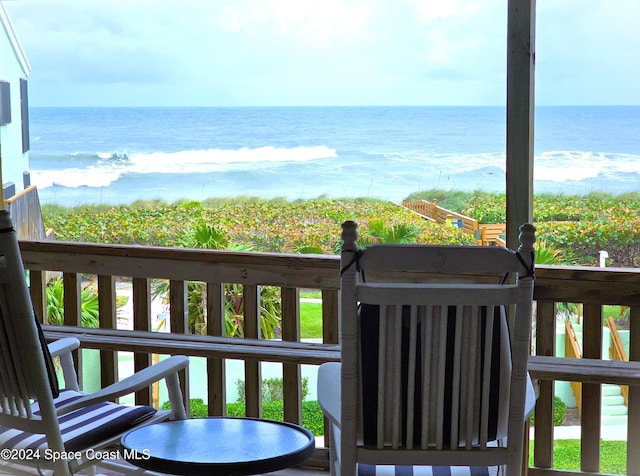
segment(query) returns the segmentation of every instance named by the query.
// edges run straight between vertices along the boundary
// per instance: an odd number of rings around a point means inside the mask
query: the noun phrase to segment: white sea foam
[[[272,172],[283,165],[338,158],[336,150],[325,146],[281,148],[267,146],[256,148],[190,150],[174,152],[132,153],[98,153],[87,157],[89,165],[83,168],[77,166],[57,169],[32,170],[32,180],[41,190],[56,185],[71,188],[84,186],[94,188],[107,187],[128,174],[205,174],[244,171]],[[327,162],[325,181],[343,167],[349,167],[351,174],[367,176],[380,175],[390,180],[391,175],[409,180],[419,180],[421,185],[432,186],[454,183],[457,176],[460,180],[473,181],[475,187],[485,174],[497,169],[505,171],[505,154],[501,152],[468,154],[448,153],[433,153],[421,150],[390,153],[369,151],[365,154],[340,157],[340,162]],[[577,151],[550,151],[537,154],[535,158],[534,175],[535,180],[557,183],[572,181],[578,182],[597,178],[601,179],[628,174],[640,174],[640,156],[631,154],[600,153]]]
[[[332,158],[337,157],[336,150],[323,146],[312,147],[278,148],[269,146],[252,149],[246,148],[231,150],[212,149],[204,150],[183,151],[174,153],[158,152],[150,154],[130,154],[131,172],[142,173],[158,172],[163,173],[206,173],[234,169],[243,169],[242,164],[248,165],[271,164],[277,162],[285,163],[296,162],[303,162],[325,158]]]
[[[182,174],[219,172],[231,170],[241,170],[252,167],[258,167],[263,164],[303,162],[326,158],[334,158],[338,156],[335,150],[324,146],[310,147],[280,148],[273,147],[243,148],[233,150],[211,149],[173,152],[133,153],[129,156],[124,153],[97,153],[98,160],[86,168],[73,168],[37,170],[32,171],[32,182],[41,189],[56,185],[73,188],[84,186],[93,187],[105,187],[120,179],[123,175],[132,173],[143,174],[157,173],[166,174]]]
[[[122,172],[114,170],[99,169],[95,167],[82,169],[76,168],[70,168],[62,170],[40,170],[31,172],[32,181],[38,188],[43,189],[56,185],[72,188],[83,186],[96,187],[105,187],[116,181],[122,176]]]
[[[441,153],[435,154],[422,151],[411,151],[399,153],[379,153],[392,162],[417,168],[415,170],[421,171],[427,168],[433,173],[442,173],[451,174],[484,169],[490,167],[496,167],[505,170],[505,153],[483,153],[471,154]],[[381,172],[388,172],[388,170],[381,168]]]
[[[556,182],[579,181],[600,177],[605,177],[615,174],[640,174],[640,157],[632,154],[616,154],[575,151],[551,151],[536,155],[534,166],[534,179],[539,180],[544,180]]]

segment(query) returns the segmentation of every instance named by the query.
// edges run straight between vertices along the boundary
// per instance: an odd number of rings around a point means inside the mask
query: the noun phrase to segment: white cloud
[[[33,104],[74,104],[91,100],[111,104],[200,104],[204,105],[301,104],[503,104],[505,91],[507,0],[232,0],[22,0],[4,3],[33,68],[30,91]],[[540,103],[640,102],[634,46],[640,43],[635,20],[640,13],[638,0],[565,0],[538,2],[537,61],[537,98]]]
[[[473,1],[465,0],[449,0],[445,1],[437,0],[410,0],[410,2],[417,12],[420,18],[428,21],[438,19],[447,19],[459,17],[470,17],[480,12],[483,8],[483,4],[488,6],[495,5],[505,8],[504,3],[499,3],[494,0],[477,0]]]

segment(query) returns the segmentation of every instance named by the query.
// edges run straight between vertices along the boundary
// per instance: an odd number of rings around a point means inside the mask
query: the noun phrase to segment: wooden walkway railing
[[[49,239],[52,235],[52,230],[45,230],[42,215],[40,202],[38,192],[36,186],[30,186],[8,198],[4,201],[5,207],[10,213],[19,239]]]
[[[617,327],[613,318],[609,316],[606,321],[607,326],[610,331],[611,341],[609,351],[609,356],[611,360],[625,362],[629,360],[625,349],[620,337]],[[627,385],[621,385],[621,392],[624,399],[625,405],[628,405],[628,401],[629,389]]]
[[[420,215],[425,219],[434,221],[438,223],[445,223],[452,226],[456,226],[465,232],[473,234],[477,239],[479,245],[486,246],[496,244],[502,246],[506,246],[505,238],[506,228],[506,224],[480,224],[474,219],[439,206],[438,207],[436,199],[430,202],[425,200],[411,201],[403,200],[402,206],[411,210]]]
[[[300,365],[339,360],[338,333],[338,292],[339,258],[335,256],[311,256],[69,243],[45,241],[21,241],[25,269],[29,270],[32,295],[36,309],[45,315],[45,271],[62,272],[65,289],[65,327],[45,327],[49,339],[71,334],[80,338],[83,347],[101,349],[101,380],[105,384],[118,380],[117,351],[134,351],[136,369],[150,364],[151,354],[182,354],[206,357],[209,413],[217,416],[225,413],[225,358],[236,358],[244,361],[248,416],[261,416],[261,361],[281,362],[283,367],[285,420],[301,423],[301,386]],[[640,271],[628,269],[538,266],[534,297],[537,301],[535,355],[530,358],[530,373],[539,383],[534,440],[534,466],[528,469],[530,474],[547,476],[600,474],[600,383],[632,384],[629,390],[628,474],[640,474],[640,388]],[[582,405],[581,472],[570,472],[553,469],[553,388],[555,380],[583,381]],[[630,306],[630,362],[602,361],[602,307],[606,304]],[[556,304],[560,302],[584,303],[583,359],[555,358]],[[323,344],[310,344],[299,341],[299,293],[304,287],[322,290]],[[259,286],[278,286],[281,290],[283,340],[274,342],[259,338]],[[244,317],[249,339],[224,337],[224,283],[241,283],[245,289]],[[150,332],[150,281],[155,278],[169,279],[171,291],[170,308],[171,334]],[[207,336],[190,335],[188,330],[185,292],[189,280],[207,283]],[[80,328],[80,278],[96,277],[98,284],[101,329]],[[133,286],[134,331],[116,330],[116,280],[129,277]],[[328,450],[320,448],[311,464],[328,468]],[[141,402],[151,403],[151,392],[142,392],[135,397]]]
[[[578,359],[582,357],[581,345],[577,337],[571,321],[567,319],[564,323],[565,329],[565,357]],[[571,387],[576,401],[577,410],[580,415],[582,414],[582,382],[570,382]]]

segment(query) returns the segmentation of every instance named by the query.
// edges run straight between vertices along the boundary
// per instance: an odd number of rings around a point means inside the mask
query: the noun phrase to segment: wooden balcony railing
[[[65,293],[65,327],[44,326],[48,338],[72,334],[80,339],[83,347],[101,349],[101,383],[107,384],[117,380],[117,351],[134,351],[136,369],[149,365],[152,354],[183,354],[207,358],[207,379],[209,414],[221,416],[225,411],[225,358],[244,360],[247,416],[261,416],[261,361],[281,362],[283,367],[285,420],[301,424],[301,364],[313,364],[339,360],[338,333],[338,289],[339,259],[335,256],[312,256],[68,243],[45,241],[22,241],[21,246],[25,267],[30,273],[31,290],[36,310],[45,315],[45,274],[52,270],[63,274]],[[539,382],[534,435],[534,466],[528,469],[531,475],[600,474],[600,383],[632,384],[629,391],[628,474],[640,474],[640,416],[640,325],[640,270],[539,266],[537,270],[536,288],[535,354],[530,361],[530,372]],[[581,472],[570,472],[553,469],[553,408],[554,380],[583,382],[582,411]],[[604,304],[630,306],[630,362],[601,361],[603,309]],[[561,302],[583,303],[583,359],[555,358],[556,304]],[[320,289],[322,293],[323,344],[300,343],[300,288]],[[264,285],[281,287],[282,321],[282,341],[269,341],[259,338],[259,288]],[[244,285],[244,305],[245,339],[224,337],[224,283],[238,283]],[[150,310],[150,281],[154,278],[170,279],[170,334],[151,333]],[[206,282],[207,306],[207,336],[190,335],[187,322],[186,293],[188,281]],[[81,275],[97,276],[100,307],[100,329],[79,328]],[[116,329],[116,279],[132,279],[134,331]],[[321,447],[312,463],[328,468],[328,451]],[[151,403],[151,391],[135,395],[138,402]]]
[[[535,356],[530,359],[529,369],[532,377],[540,379],[539,394],[536,406],[534,449],[534,467],[528,469],[530,475],[600,474],[601,404],[601,383],[630,384],[629,391],[627,435],[620,435],[620,439],[627,439],[627,474],[634,475],[640,474],[640,417],[640,324],[640,270],[633,269],[539,266],[536,270],[536,280],[534,296],[537,302],[535,345]],[[553,444],[554,440],[553,411],[554,380],[582,382],[581,439],[580,472],[553,470]],[[603,305],[630,306],[630,362],[602,361],[603,338]],[[583,303],[581,359],[555,358],[556,328],[556,304],[561,303]]]
[[[261,380],[261,361],[282,362],[284,419],[298,424],[302,422],[301,364],[317,365],[323,362],[339,360],[338,335],[338,262],[334,257],[251,253],[128,246],[65,243],[53,241],[22,241],[21,248],[25,268],[29,270],[32,299],[39,315],[46,316],[46,273],[53,271],[62,273],[64,285],[64,327],[44,326],[47,337],[54,338],[70,333],[80,339],[82,347],[100,350],[102,386],[118,380],[117,351],[134,351],[134,367],[136,371],[151,364],[151,354],[179,354],[206,357],[207,400],[209,415],[224,415],[226,410],[226,382],[225,359],[243,359],[247,416],[262,417]],[[305,288],[318,289],[322,291],[323,344],[300,342],[299,290]],[[259,286],[278,286],[281,291],[282,319],[281,325],[282,341],[277,342],[260,339],[260,317]],[[224,283],[238,283],[243,285],[244,307],[244,339],[225,337],[224,308]],[[152,332],[151,317],[151,278],[170,279],[170,334]],[[187,286],[189,281],[206,282],[206,336],[190,335],[187,319]],[[97,278],[100,309],[100,329],[77,328],[81,321],[81,276]],[[131,279],[133,302],[133,331],[116,329],[116,280],[124,277]],[[135,394],[136,403],[151,404],[152,397],[150,390]],[[187,405],[189,374],[183,374],[181,380]],[[318,455],[318,465],[328,467],[326,450]]]

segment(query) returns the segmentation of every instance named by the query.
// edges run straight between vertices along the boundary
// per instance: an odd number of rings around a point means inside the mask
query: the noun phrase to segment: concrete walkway
[[[601,440],[627,440],[627,425],[606,425],[601,427]],[[554,440],[565,439],[581,439],[581,426],[558,426],[554,428]],[[534,440],[534,430],[532,427],[529,439]]]

